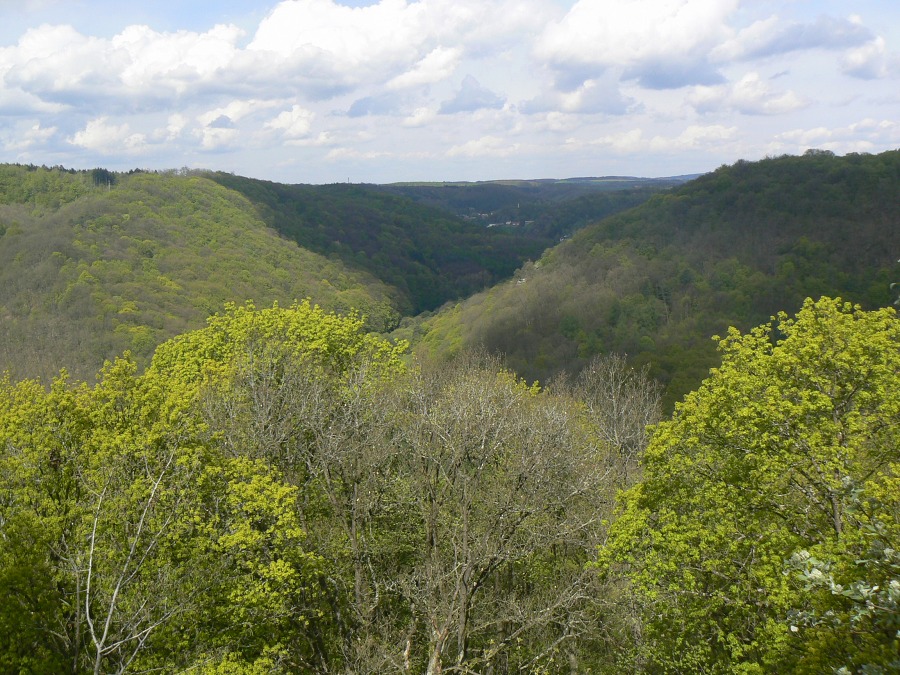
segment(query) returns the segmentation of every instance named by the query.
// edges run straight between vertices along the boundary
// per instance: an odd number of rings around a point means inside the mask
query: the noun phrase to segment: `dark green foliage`
[[[823,154],[735,163],[663,194],[657,194],[642,205],[585,228],[532,265],[521,268],[512,281],[398,332],[433,353],[451,353],[471,343],[504,352],[511,367],[529,378],[548,379],[562,369],[577,370],[592,353],[625,352],[636,366],[649,364],[653,375],[668,385],[667,407],[698,383],[716,362],[714,349],[705,336],[724,331],[730,324],[746,330],[783,308],[795,312],[807,295],[839,295],[868,308],[888,305],[900,231],[900,151],[873,156],[851,155],[841,158]]]
[[[108,170],[101,168],[95,168],[90,172],[94,186],[100,186],[111,187],[116,181],[116,177],[114,173]]]
[[[548,203],[540,203],[519,208],[517,215],[527,233],[546,237],[556,243],[559,239],[568,237],[585,226],[624,210],[640,205],[665,188],[657,186],[650,187],[637,187],[627,190],[605,191],[583,195],[560,202]],[[506,220],[501,216],[500,220]]]
[[[509,276],[524,260],[538,256],[550,242],[544,237],[524,237],[491,229],[369,186],[335,184],[326,186],[284,185],[220,173],[209,175],[212,179],[243,194],[257,206],[262,217],[282,235],[315,252],[341,260],[349,266],[365,270],[398,289],[405,299],[404,313],[415,313],[436,308],[445,301],[466,296]]]
[[[463,216],[486,214],[515,215],[520,209],[532,214],[588,196],[607,195],[660,191],[686,182],[691,177],[656,178],[605,177],[601,178],[575,178],[560,180],[547,179],[539,180],[505,180],[470,183],[399,183],[373,187],[393,194],[402,195],[420,203],[436,207]]]

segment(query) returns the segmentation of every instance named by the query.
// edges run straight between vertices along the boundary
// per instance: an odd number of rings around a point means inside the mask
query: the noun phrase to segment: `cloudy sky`
[[[893,0],[382,0],[152,0],[0,0],[0,161],[88,168],[211,168],[283,182],[390,182],[404,180],[475,180],[615,175],[663,176],[708,171],[724,163],[821,148],[837,152],[877,152],[900,147],[900,3]]]

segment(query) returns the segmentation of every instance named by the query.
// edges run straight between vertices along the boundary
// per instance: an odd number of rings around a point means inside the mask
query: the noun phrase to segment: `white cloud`
[[[701,86],[696,87],[686,95],[686,101],[700,112],[727,110],[753,115],[776,115],[795,111],[807,106],[809,101],[792,91],[774,91],[766,82],[761,79],[758,73],[753,72],[745,75],[738,81],[732,84],[711,87]]]
[[[238,129],[206,126],[194,130],[194,135],[200,139],[201,147],[204,150],[211,151],[225,149],[234,144],[238,136]]]
[[[710,50],[710,58],[715,62],[727,62],[740,60],[759,45],[765,43],[770,40],[772,35],[776,33],[782,21],[776,14],[763,19],[755,21],[750,25],[740,30],[717,45]]]
[[[797,153],[812,147],[841,153],[852,152],[867,152],[886,145],[900,143],[900,122],[893,120],[877,120],[873,118],[867,118],[845,126],[837,127],[820,126],[812,128],[792,129],[776,135],[775,142],[771,147],[772,153],[792,152]]]
[[[718,143],[734,139],[738,133],[738,128],[735,126],[727,127],[723,125],[711,125],[707,126],[695,125],[691,125],[685,129],[682,133],[675,137],[668,147],[685,148],[696,148]]]
[[[331,0],[295,0],[278,3],[260,25],[241,58],[255,58],[269,64],[267,71],[277,70],[282,81],[302,84],[304,94],[313,98],[327,98],[363,86],[383,86],[389,89],[401,89],[435,83],[450,77],[464,58],[494,55],[508,45],[518,45],[531,31],[536,31],[548,15],[544,0],[385,0],[362,7],[347,7]]]
[[[738,8],[738,0],[578,0],[561,21],[551,24],[538,39],[535,50],[538,57],[577,79],[586,80],[608,68],[620,68],[626,77],[633,78],[652,88],[678,87],[688,84],[715,80],[717,76],[707,62],[708,51],[729,35],[728,19]]]
[[[620,153],[625,153],[638,152],[646,149],[647,145],[641,129],[637,128],[623,132],[602,136],[590,141],[591,145],[607,146],[611,149]],[[580,146],[582,142],[578,139],[572,138],[566,142],[571,147]]]
[[[42,25],[26,32],[15,46],[0,49],[0,73],[4,72],[7,83],[42,98],[46,102],[58,102],[82,105],[88,97],[126,105],[133,104],[135,99],[165,101],[208,83],[225,73],[235,62],[237,54],[236,43],[242,32],[234,26],[218,25],[204,33],[181,31],[174,33],[160,33],[139,25],[129,26],[110,40],[82,35],[69,25]]]
[[[600,137],[591,141],[592,145],[604,146],[618,153],[627,154],[638,152],[668,152],[700,149],[712,146],[718,146],[724,142],[733,140],[738,134],[738,127],[728,127],[721,125],[702,126],[698,125],[690,125],[679,134],[674,136],[667,136],[660,134],[647,138],[641,129],[637,128],[611,135]]]
[[[437,110],[427,107],[419,107],[414,110],[411,115],[407,116],[403,121],[403,125],[407,127],[416,127],[425,126],[436,118],[437,114]]]
[[[842,57],[841,66],[844,73],[863,79],[873,79],[900,76],[900,57],[895,53],[889,53],[885,39],[879,36],[867,43],[856,48],[847,50]]]
[[[5,84],[38,97],[46,103],[75,103],[79,94],[86,94],[92,97],[114,88],[116,83],[116,68],[110,53],[104,49],[103,40],[83,36],[69,26],[44,25],[27,31],[16,46],[3,49],[0,55],[0,70],[4,71]]]
[[[247,49],[274,52],[282,57],[307,56],[317,53],[327,53],[341,65],[364,66],[371,57],[379,55],[388,60],[404,56],[411,42],[410,34],[420,31],[421,6],[408,6],[402,1],[385,1],[367,7],[353,8],[340,5],[328,0],[292,0],[279,3],[261,23]]]
[[[551,111],[544,114],[542,119],[538,121],[536,128],[557,133],[562,132],[572,132],[580,127],[579,117],[576,115],[555,111]]]
[[[607,76],[588,79],[573,89],[564,91],[549,91],[521,104],[521,109],[525,114],[555,112],[589,114],[621,115],[630,111],[634,105],[634,101],[625,97],[614,79]]]
[[[237,27],[228,25],[217,25],[205,33],[182,31],[175,33],[159,33],[146,26],[136,25],[128,27],[109,42],[109,50],[120,58],[123,64],[119,76],[122,84],[132,91],[172,91],[180,95],[199,82],[208,81],[231,66],[237,54],[236,44],[243,32]]]
[[[409,70],[389,80],[386,85],[388,89],[398,89],[435,83],[447,78],[452,75],[460,60],[461,50],[457,48],[436,47]]]
[[[266,123],[265,127],[274,131],[280,132],[283,138],[290,140],[294,140],[306,137],[310,132],[313,120],[315,116],[313,112],[298,105],[294,105],[290,110],[283,111],[277,116]]]
[[[7,141],[4,145],[4,149],[12,151],[23,151],[39,146],[45,145],[57,132],[58,128],[54,126],[46,128],[42,127],[39,121],[24,130],[17,132],[15,138]]]
[[[0,82],[0,114],[12,116],[14,115],[51,114],[63,112],[69,108],[67,105],[46,101],[36,95],[18,88],[5,89]]]
[[[110,124],[107,117],[101,117],[89,121],[84,129],[67,139],[70,144],[89,150],[105,154],[114,154],[124,152],[130,154],[139,152],[145,148],[147,144],[146,136],[141,133],[133,133],[127,123],[119,125]]]
[[[560,107],[563,112],[622,114],[628,111],[630,103],[612,83],[598,79],[588,79],[577,90],[563,93],[560,98]]]
[[[168,116],[167,125],[165,129],[167,140],[173,140],[181,135],[188,124],[188,118],[184,115],[178,113]]]
[[[520,149],[520,145],[516,143],[510,143],[506,138],[490,135],[474,139],[465,143],[452,146],[447,152],[448,157],[467,157],[471,158],[484,157],[506,157],[516,152]]]
[[[403,110],[407,107],[406,95],[393,92],[385,92],[371,96],[368,96],[358,99],[351,104],[347,112],[348,117],[355,118],[369,116],[394,116],[399,114],[403,114]]]
[[[326,154],[325,159],[329,161],[338,161],[347,159],[352,160],[372,160],[390,157],[393,155],[386,151],[364,151],[348,147],[339,147],[331,150]]]
[[[757,21],[714,49],[711,55],[718,60],[734,60],[778,56],[792,52],[816,49],[831,50],[838,50],[861,45],[871,40],[873,36],[872,32],[864,26],[858,17],[840,18],[823,15],[812,22],[784,22],[777,16],[772,16],[764,20]]]
[[[197,116],[198,121],[202,124],[207,126],[218,122],[236,123],[249,116],[258,114],[262,111],[277,106],[280,102],[273,100],[245,99],[247,100],[234,100],[226,105],[209,110]]]
[[[482,24],[497,3],[484,3],[474,0],[439,0],[407,3],[403,0],[386,0],[367,6],[354,8],[343,6],[329,0],[296,0],[278,4],[261,24],[248,47],[248,51],[273,53],[293,65],[294,70],[308,77],[334,80],[339,85],[348,86],[363,82],[391,82],[390,87],[406,87],[435,81],[451,74],[464,50],[484,28]],[[495,35],[501,37],[516,28],[514,24],[498,22],[491,25]]]
[[[476,78],[468,74],[463,80],[459,89],[452,99],[443,102],[440,108],[441,114],[450,114],[462,112],[472,112],[485,108],[497,109],[503,107],[505,101],[502,97],[480,84]]]

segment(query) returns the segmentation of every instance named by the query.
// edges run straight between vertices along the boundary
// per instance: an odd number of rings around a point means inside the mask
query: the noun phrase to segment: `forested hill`
[[[501,226],[509,222],[527,235],[548,237],[553,243],[561,236],[567,236],[587,224],[644,202],[653,194],[682,184],[697,176],[682,176],[658,178],[645,178],[622,176],[608,176],[563,179],[515,180],[501,180],[477,182],[421,183],[402,183],[374,186],[378,190],[406,197],[420,203],[436,207],[484,225]]]
[[[343,311],[355,308],[369,316],[371,326],[380,329],[397,322],[402,299],[398,293],[373,277],[297,246],[268,228],[247,199],[203,177],[153,174],[115,175],[105,171],[83,172],[5,165],[0,168],[0,371],[10,371],[12,377],[51,377],[64,367],[75,377],[91,379],[103,362],[129,349],[142,364],[160,342],[186,330],[202,326],[208,315],[222,310],[224,303],[252,300],[260,305],[287,304],[309,296],[326,308]]]
[[[524,260],[537,257],[552,242],[545,237],[488,229],[478,223],[468,222],[453,214],[366,186],[338,184],[320,186],[280,184],[214,172],[210,178],[244,195],[254,203],[267,223],[284,236],[312,251],[341,260],[349,266],[367,271],[398,290],[403,300],[403,312],[408,315],[434,309],[449,300],[466,297],[511,275]]]
[[[397,289],[406,302],[402,309],[407,315],[433,310],[448,300],[463,298],[509,277],[525,260],[538,258],[544,250],[588,223],[643,203],[653,195],[684,182],[686,177],[651,179],[623,177],[469,183],[362,185],[287,185],[222,173],[209,173],[208,177],[244,195],[255,204],[262,218],[279,233],[306,248],[368,272]]]
[[[805,296],[837,295],[870,308],[891,303],[889,287],[897,270],[900,236],[900,152],[839,157],[827,152],[812,151],[799,158],[790,156],[725,166],[634,208],[588,227],[518,272],[515,279],[448,308],[423,322],[409,323],[398,333],[415,341],[421,350],[439,354],[453,353],[465,345],[478,344],[504,353],[510,366],[525,377],[545,380],[563,369],[575,371],[593,354],[613,351],[627,354],[634,364],[649,364],[653,374],[669,386],[669,403],[697,385],[717,359],[710,335],[723,332],[730,324],[746,330],[780,310],[797,311]]]
[[[330,185],[284,185],[206,171],[114,173],[104,169],[82,171],[30,166],[0,165],[0,338],[0,373],[9,368],[14,377],[49,376],[63,366],[76,376],[91,377],[104,360],[130,349],[142,365],[160,341],[202,324],[204,318],[227,302],[288,303],[307,297],[326,308],[345,312],[355,308],[367,317],[370,329],[390,330],[399,319],[469,295],[509,277],[525,260],[536,258],[564,232],[570,232],[590,220],[648,200],[653,190],[631,190],[631,183],[573,186],[542,187],[525,205],[545,212],[527,226],[487,228],[485,224],[374,186]],[[463,201],[478,204],[477,191]],[[551,193],[556,205],[551,212],[546,205]]]

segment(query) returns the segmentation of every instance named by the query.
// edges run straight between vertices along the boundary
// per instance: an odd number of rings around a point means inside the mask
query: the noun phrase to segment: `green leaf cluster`
[[[633,645],[632,666],[648,672],[821,672],[846,666],[857,669],[868,659],[884,668],[896,662],[896,610],[889,594],[896,577],[892,551],[900,523],[896,473],[900,424],[900,326],[892,308],[868,312],[848,303],[825,298],[807,301],[794,319],[782,313],[775,321],[743,334],[733,328],[719,343],[723,364],[677,406],[672,419],[657,425],[643,460],[644,479],[625,494],[598,564],[610,575],[622,575],[642,609],[643,634]],[[826,568],[835,584],[821,584]]]
[[[164,345],[152,367],[140,376],[130,356],[106,364],[96,385],[71,384],[64,372],[47,391],[34,380],[0,383],[0,592],[5,600],[0,613],[0,669],[22,673],[207,669],[236,669],[296,672],[319,664],[333,625],[322,618],[329,614],[324,559],[306,547],[306,526],[301,519],[299,487],[286,482],[276,467],[262,459],[228,452],[203,414],[203,390],[226,386],[238,352],[263,341],[274,354],[310,356],[338,371],[351,358],[364,354],[386,372],[403,368],[398,357],[403,350],[361,332],[362,319],[337,317],[307,304],[256,311],[251,306],[231,307],[228,314],[211,318],[209,327]]]

